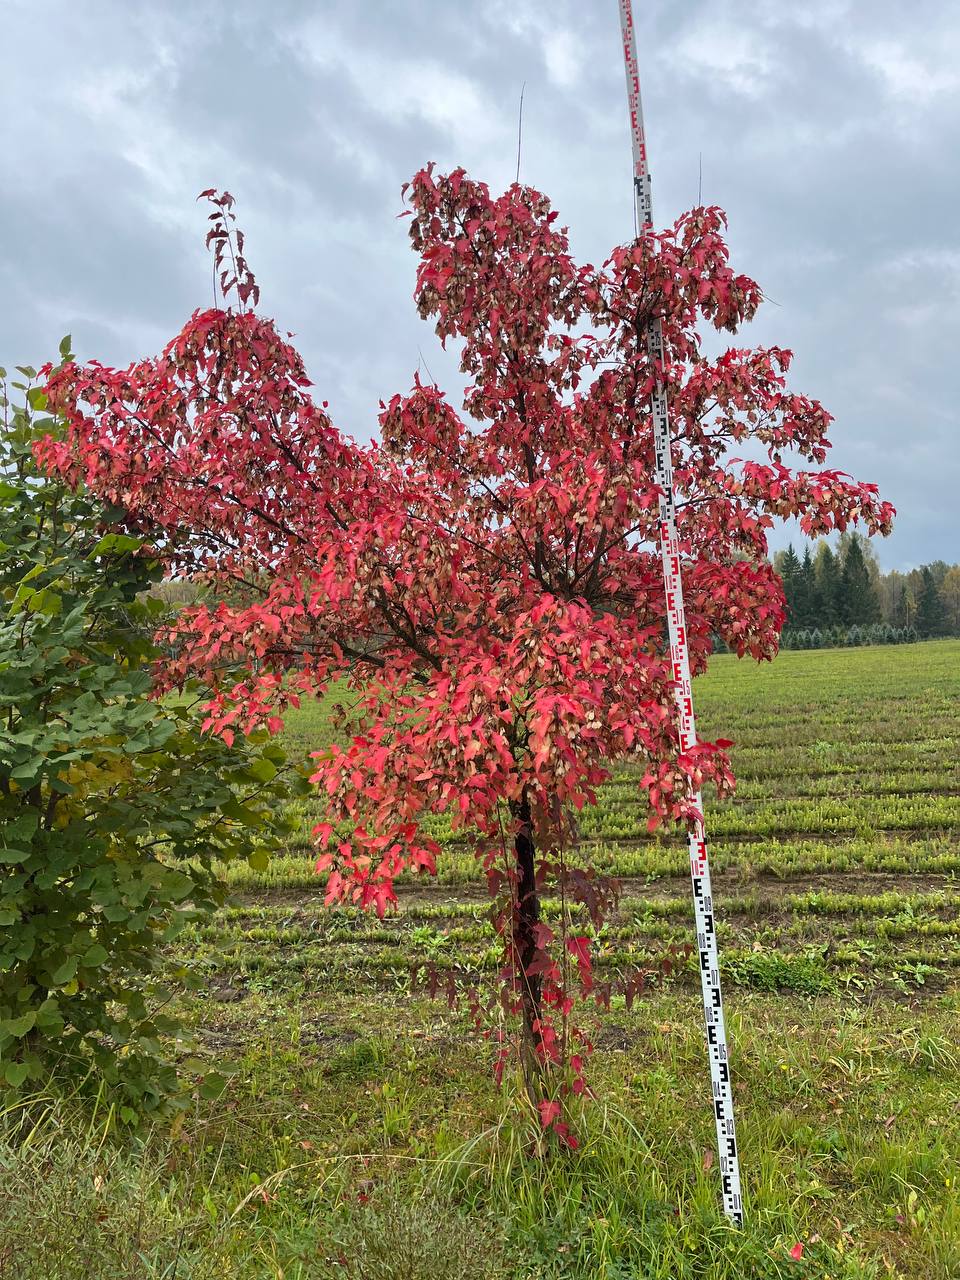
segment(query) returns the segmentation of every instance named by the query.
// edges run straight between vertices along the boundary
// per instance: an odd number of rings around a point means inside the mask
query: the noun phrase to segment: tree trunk
[[[537,1084],[541,1075],[541,1063],[536,1051],[539,1035],[535,1027],[541,1015],[541,992],[542,980],[539,974],[528,976],[526,971],[532,962],[536,951],[536,927],[540,918],[540,906],[535,877],[535,854],[529,798],[525,790],[513,812],[519,824],[514,843],[517,875],[516,894],[513,906],[512,941],[518,980],[520,987],[523,1024],[522,1059],[526,1087],[535,1105],[539,1100]]]

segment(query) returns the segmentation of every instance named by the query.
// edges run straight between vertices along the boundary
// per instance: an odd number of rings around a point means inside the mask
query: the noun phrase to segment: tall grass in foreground
[[[580,1150],[534,1158],[536,1128],[493,1087],[482,1056],[457,1017],[403,997],[362,1003],[348,996],[324,1004],[330,1041],[315,1051],[300,1010],[263,997],[224,1007],[244,1028],[233,1077],[220,1100],[196,1103],[177,1125],[121,1139],[108,1118],[40,1101],[26,1115],[8,1113],[0,1129],[0,1280],[336,1280],[763,1280],[955,1280],[960,1273],[958,1002],[950,995],[928,1003],[922,1029],[906,1006],[839,1006],[831,1000],[755,994],[739,999],[732,1020],[748,1202],[747,1227],[734,1232],[720,1213],[708,1115],[703,1108],[702,1034],[694,1019],[696,996],[670,995],[614,1014],[625,1048],[599,1054],[590,1075],[600,1097],[575,1121]]]
[[[782,1280],[800,1275],[829,1275],[835,1280],[866,1280],[881,1274],[875,1265],[813,1242],[801,1271],[789,1252],[798,1229],[767,1212],[755,1215],[744,1232],[733,1230],[718,1211],[707,1160],[678,1199],[658,1159],[628,1116],[604,1107],[583,1120],[584,1149],[575,1160],[556,1152],[533,1162],[529,1152],[534,1133],[519,1117],[502,1118],[477,1136],[436,1156],[394,1162],[393,1177],[383,1177],[390,1153],[375,1150],[352,1157],[320,1156],[299,1162],[313,1174],[313,1188],[282,1208],[283,1173],[245,1185],[223,1166],[223,1149],[205,1151],[191,1168],[174,1142],[156,1135],[141,1147],[120,1149],[104,1133],[70,1136],[63,1114],[52,1113],[27,1141],[0,1141],[0,1278],[12,1280],[227,1280],[258,1277],[297,1280],[337,1276],[352,1280],[557,1280],[563,1277],[740,1280]],[[374,1175],[356,1180],[356,1168]]]

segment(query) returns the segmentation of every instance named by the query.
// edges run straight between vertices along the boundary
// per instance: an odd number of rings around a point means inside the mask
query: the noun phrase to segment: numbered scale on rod
[[[701,816],[689,833],[690,862],[707,1042],[725,1214],[738,1226],[743,1224],[743,1211],[728,1052],[720,982],[718,952],[705,827]],[[680,750],[687,752],[697,744],[676,523],[668,410],[664,383],[658,378],[651,399],[656,479],[660,492],[659,508],[660,542],[673,677],[675,682]],[[640,233],[652,227],[652,198],[641,105],[639,75],[631,0],[619,0],[632,139],[637,220]],[[662,320],[656,316],[648,329],[647,348],[651,360],[657,367],[663,358]],[[702,798],[698,792],[692,799],[702,816]]]

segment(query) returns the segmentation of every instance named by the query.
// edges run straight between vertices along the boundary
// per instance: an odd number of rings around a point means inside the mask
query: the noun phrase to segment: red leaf
[[[558,1119],[562,1112],[561,1103],[551,1100],[543,1100],[538,1105],[542,1126],[546,1129]]]

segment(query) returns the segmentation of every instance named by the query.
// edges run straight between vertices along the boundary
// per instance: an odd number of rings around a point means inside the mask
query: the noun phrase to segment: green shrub
[[[791,990],[801,994],[815,995],[835,989],[835,981],[826,967],[821,953],[791,955],[775,951],[741,952],[728,951],[723,960],[724,969],[739,983],[761,991]]]
[[[52,1075],[78,1076],[107,1091],[126,1121],[161,1104],[175,1087],[175,1070],[166,1040],[179,1029],[168,1013],[160,959],[163,945],[187,922],[215,909],[226,894],[214,871],[215,863],[240,858],[260,863],[287,831],[277,816],[300,780],[285,769],[283,752],[262,737],[242,739],[233,747],[201,733],[200,689],[176,699],[153,700],[150,665],[158,653],[151,639],[164,603],[141,595],[160,575],[160,565],[137,537],[122,528],[123,515],[36,473],[30,443],[56,424],[50,419],[34,422],[31,411],[43,407],[43,393],[18,382],[28,405],[11,411],[0,371],[0,598],[0,1089],[27,1089]]]

